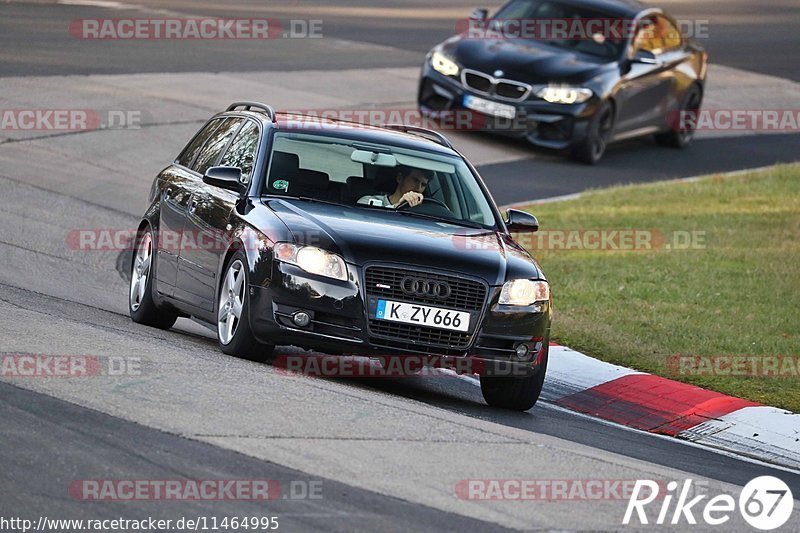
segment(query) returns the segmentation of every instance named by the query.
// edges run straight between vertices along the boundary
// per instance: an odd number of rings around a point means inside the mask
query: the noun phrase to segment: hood
[[[534,260],[504,233],[462,227],[432,220],[399,214],[393,211],[372,210],[289,199],[270,199],[263,202],[279,216],[291,231],[296,243],[316,246],[339,254],[349,263],[360,266],[370,262],[400,263],[406,265],[461,272],[484,279],[491,285],[501,285],[505,280],[520,277],[536,278],[542,276]]]
[[[501,70],[505,73],[500,77],[531,84],[568,83],[582,83],[592,78],[610,66],[611,60],[557,48],[533,40],[513,39],[478,39],[457,37],[443,45],[442,51],[465,68],[477,70],[491,75],[497,70]]]

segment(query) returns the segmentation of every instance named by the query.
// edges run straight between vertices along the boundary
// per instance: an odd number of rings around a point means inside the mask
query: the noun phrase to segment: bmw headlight
[[[527,306],[539,302],[548,302],[550,298],[549,283],[542,280],[516,279],[506,282],[502,287],[499,304],[522,306]]]
[[[434,52],[431,57],[431,65],[433,69],[447,76],[456,76],[460,70],[459,66],[452,60],[440,52]]]
[[[593,90],[583,87],[561,86],[554,86],[540,86],[535,89],[534,94],[538,97],[550,103],[569,104],[582,103],[593,97]]]
[[[338,255],[313,246],[299,246],[289,243],[277,243],[274,249],[274,259],[295,265],[307,272],[327,277],[344,281],[348,279],[347,269],[343,258]]]

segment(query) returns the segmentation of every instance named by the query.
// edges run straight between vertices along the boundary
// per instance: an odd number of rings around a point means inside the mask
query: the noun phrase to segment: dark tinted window
[[[253,121],[247,121],[237,135],[220,162],[221,166],[239,167],[242,171],[242,183],[248,183],[252,175],[253,168],[255,161],[260,137],[258,127]]]
[[[222,119],[214,119],[206,124],[195,136],[193,139],[180,155],[177,160],[178,163],[187,167],[190,167],[196,156],[208,138],[219,125],[222,121]]]
[[[192,167],[197,173],[204,174],[207,169],[215,164],[217,160],[224,150],[241,123],[242,119],[236,118],[226,118],[220,126],[208,139],[197,157]]]

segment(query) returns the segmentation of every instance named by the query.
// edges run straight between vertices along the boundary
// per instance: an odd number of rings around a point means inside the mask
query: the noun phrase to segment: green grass
[[[669,356],[783,355],[800,357],[800,165],[788,165],[734,177],[710,176],[697,181],[626,186],[589,192],[574,200],[532,206],[527,209],[538,217],[543,232],[570,229],[626,229],[657,230],[672,247],[658,246],[651,250],[567,250],[529,246],[550,279],[554,303],[553,335],[559,342],[605,361],[691,383],[720,392],[800,412],[800,376],[762,377],[685,375],[667,368]],[[673,234],[694,231],[704,232],[705,242],[689,249],[676,249]]]

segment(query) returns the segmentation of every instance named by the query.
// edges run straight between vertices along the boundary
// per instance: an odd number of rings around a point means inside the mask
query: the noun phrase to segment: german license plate
[[[464,98],[463,103],[465,107],[490,115],[497,116],[504,118],[511,119],[515,118],[516,114],[516,108],[513,106],[499,103],[471,95],[465,95]]]
[[[404,323],[465,332],[469,329],[470,313],[422,305],[391,301],[380,299],[378,303],[375,318],[381,320],[385,320]]]

